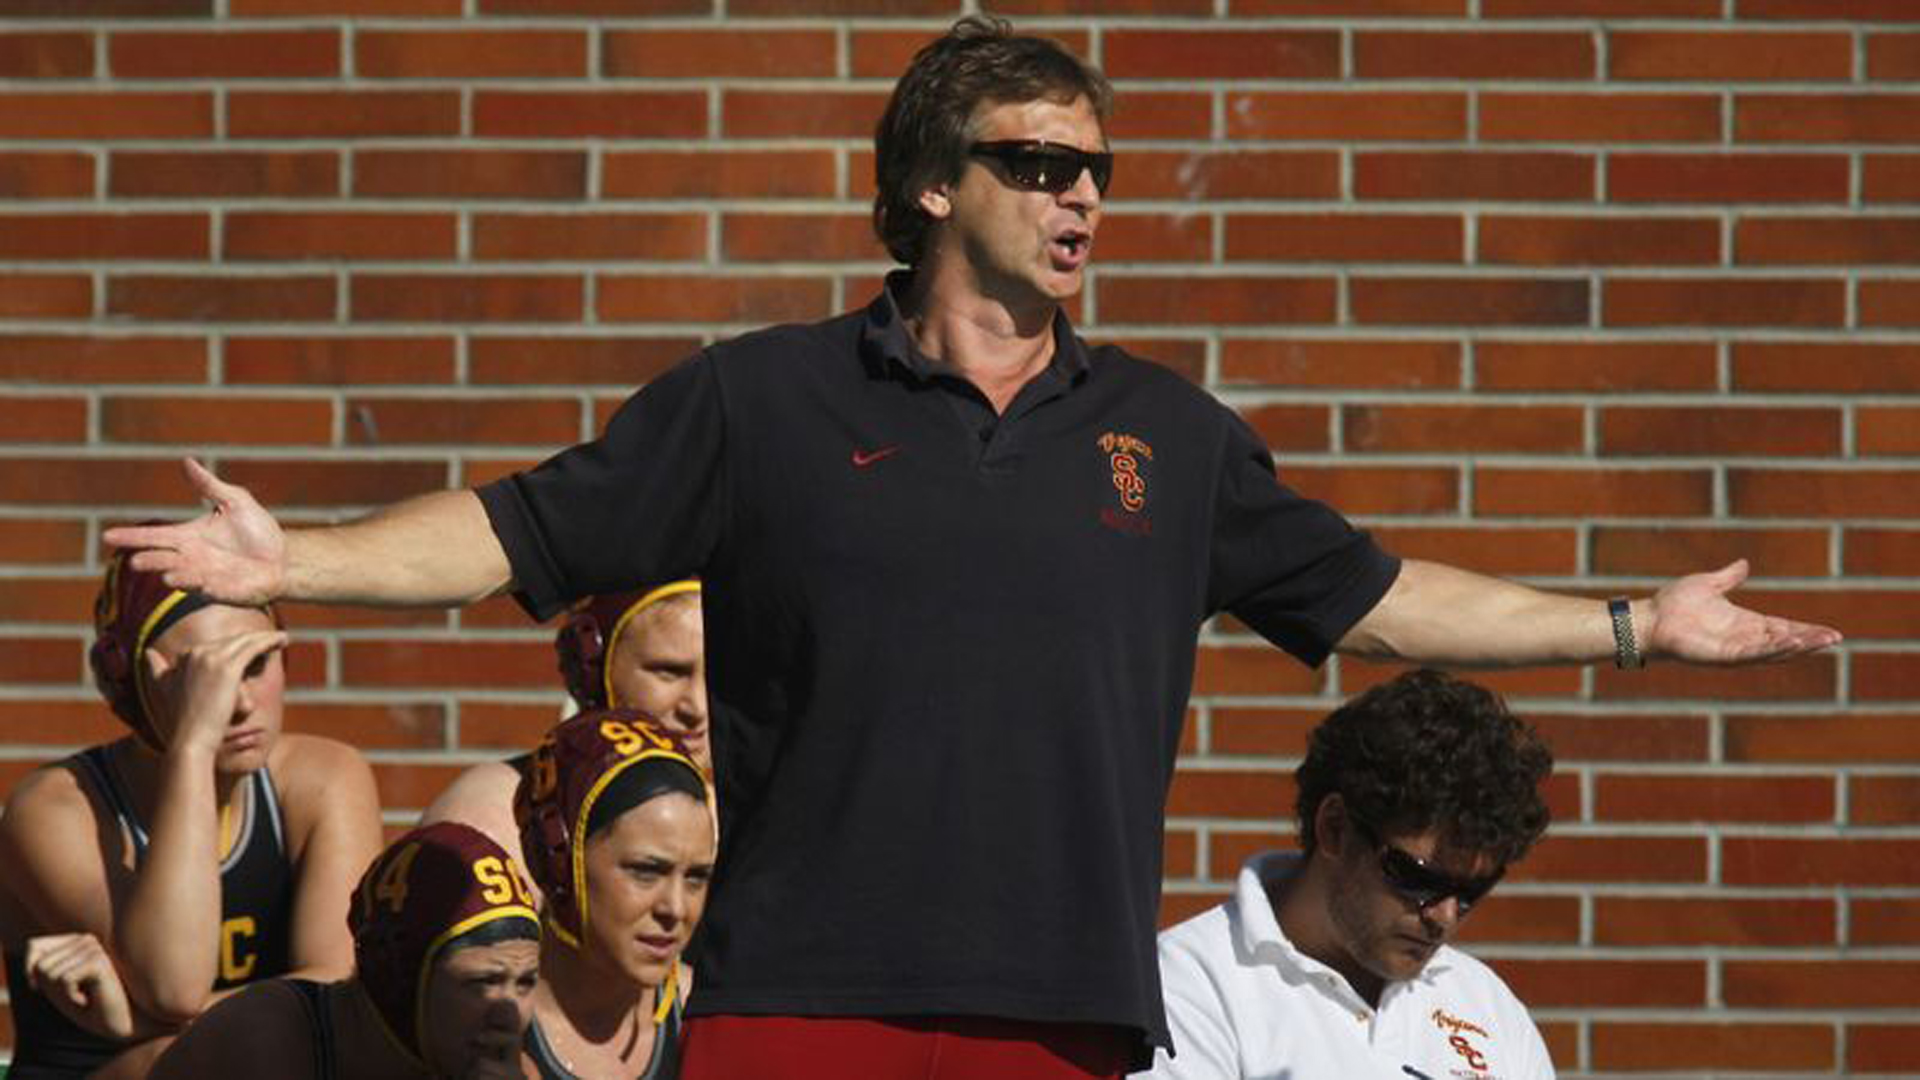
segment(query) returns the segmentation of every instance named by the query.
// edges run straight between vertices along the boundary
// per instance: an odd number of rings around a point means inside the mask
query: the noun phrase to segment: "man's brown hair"
[[[949,32],[921,49],[897,84],[875,133],[876,189],[873,219],[876,233],[894,258],[912,267],[925,255],[925,236],[932,223],[918,203],[918,195],[930,185],[958,180],[974,137],[970,122],[981,103],[1021,103],[1045,99],[1066,104],[1085,96],[1104,125],[1111,108],[1112,91],[1104,76],[1052,40],[1014,34],[1008,21],[984,16],[968,16],[955,23]]]

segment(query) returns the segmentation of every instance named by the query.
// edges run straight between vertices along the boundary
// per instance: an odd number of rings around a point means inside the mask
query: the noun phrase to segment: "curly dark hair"
[[[1105,77],[1052,40],[1015,34],[1006,20],[972,15],[957,21],[946,35],[921,48],[897,84],[875,132],[876,193],[873,214],[874,231],[892,256],[910,267],[920,263],[931,222],[917,202],[920,192],[932,185],[957,180],[964,168],[975,109],[984,102],[1013,103],[1046,100],[1068,103],[1085,96],[1104,125],[1111,109],[1112,93]]]
[[[1314,817],[1324,798],[1337,792],[1358,824],[1378,835],[1439,829],[1445,843],[1464,851],[1488,853],[1502,866],[1522,858],[1545,830],[1550,813],[1537,788],[1553,768],[1552,752],[1535,731],[1512,715],[1499,697],[1483,687],[1423,668],[1403,674],[1352,699],[1324,719],[1312,732],[1306,758],[1296,771],[1296,807],[1302,848],[1310,853],[1315,846]]]

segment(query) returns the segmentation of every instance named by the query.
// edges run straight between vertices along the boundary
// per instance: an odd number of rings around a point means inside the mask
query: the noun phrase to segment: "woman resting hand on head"
[[[351,883],[379,846],[378,803],[371,771],[357,751],[334,740],[282,733],[285,634],[271,609],[223,605],[165,585],[157,574],[135,570],[126,551],[112,558],[96,603],[91,665],[106,702],[133,733],[33,772],[15,786],[0,824],[0,944],[4,945],[16,1039],[10,1077],[141,1076],[168,1039],[226,991],[283,973],[335,979],[351,969],[351,944],[344,922]]]
[[[153,1080],[271,1077],[275,1080],[516,1080],[524,1075],[520,1048],[538,978],[540,926],[518,868],[499,846],[469,826],[446,822],[416,829],[396,840],[366,871],[354,896],[350,918],[356,963],[352,978],[330,983],[291,979],[256,985],[213,1008],[174,1043],[152,1071]]]
[[[595,711],[579,714],[555,726],[534,753],[514,803],[530,874],[544,895],[543,974],[525,1044],[528,1061],[544,1080],[671,1080],[678,1075],[679,1014],[689,984],[680,957],[703,912],[715,854],[716,832],[710,785],[685,742],[635,711]]]

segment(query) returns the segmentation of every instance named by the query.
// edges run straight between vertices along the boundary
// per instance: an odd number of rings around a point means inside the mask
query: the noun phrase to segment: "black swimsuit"
[[[667,985],[671,997],[664,1015],[656,1011],[656,1025],[655,1038],[649,1061],[636,1080],[676,1080],[679,1074],[679,1049],[682,1021],[682,997],[677,991],[677,969]],[[523,1042],[523,1049],[536,1065],[542,1080],[579,1080],[563,1064],[544,1035],[536,1016],[528,1026]]]
[[[240,833],[221,866],[222,915],[219,964],[213,990],[222,990],[282,974],[289,968],[289,949],[295,877],[287,849],[278,796],[266,769],[252,773],[243,792],[248,806]],[[129,1045],[93,1034],[70,1021],[27,983],[23,955],[9,949],[4,957],[17,1041],[9,1080],[38,1080],[85,1075],[109,1062]],[[104,746],[95,746],[70,759],[76,771],[96,791],[134,842],[136,870],[145,855],[149,836],[136,814]]]

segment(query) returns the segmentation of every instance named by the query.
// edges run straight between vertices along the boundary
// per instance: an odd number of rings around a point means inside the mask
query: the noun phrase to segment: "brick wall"
[[[1746,554],[1756,563],[1753,603],[1847,629],[1843,650],[1788,665],[1738,672],[1553,670],[1492,676],[1557,745],[1556,830],[1475,921],[1471,937],[1537,1009],[1563,1072],[1920,1073],[1920,463],[1920,3],[1889,0],[1024,0],[999,9],[1101,61],[1120,87],[1112,213],[1079,315],[1090,336],[1127,342],[1217,390],[1267,434],[1293,483],[1343,506],[1403,552],[1603,595]],[[84,626],[104,522],[187,511],[175,458],[200,453],[297,523],[328,520],[414,491],[486,480],[591,433],[629,389],[701,343],[773,320],[814,319],[865,301],[888,264],[866,230],[872,120],[910,51],[959,12],[946,0],[707,0],[0,0],[0,636],[0,781],[113,729],[83,677]],[[528,741],[558,700],[543,633],[495,602],[459,615],[294,609],[294,727],[344,737],[373,753],[392,823],[402,822],[462,764]],[[1386,672],[1340,661],[1310,674],[1226,624],[1208,632],[1168,837],[1169,919],[1219,897],[1249,850],[1288,841],[1289,773],[1313,718]]]

